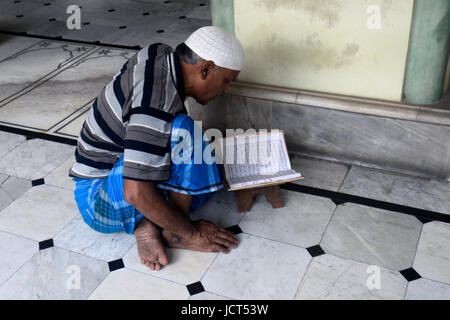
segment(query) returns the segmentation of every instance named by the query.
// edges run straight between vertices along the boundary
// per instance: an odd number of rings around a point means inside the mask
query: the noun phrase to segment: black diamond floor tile
[[[124,264],[122,259],[117,259],[119,260],[116,260],[108,262],[108,265],[111,272],[116,270],[124,268]]]
[[[206,291],[201,283],[202,282],[195,282],[197,283],[193,283],[186,286],[188,290],[190,295],[194,295]]]
[[[39,179],[33,180],[32,181],[32,187],[40,185],[45,184],[44,178]]]
[[[411,268],[400,271],[400,272],[405,278],[408,282],[410,282],[421,278],[420,274],[416,273],[418,272],[413,269],[414,268]]]
[[[39,250],[44,250],[50,248],[54,246],[53,240],[51,239],[47,239],[49,240],[46,240],[39,242]]]
[[[243,232],[241,228],[237,225],[232,226],[225,229],[229,231],[230,231],[234,234],[239,234]]]
[[[310,254],[312,257],[316,257],[325,254],[324,250],[319,246],[321,245],[317,245],[315,246],[314,246],[307,248],[307,250]]]

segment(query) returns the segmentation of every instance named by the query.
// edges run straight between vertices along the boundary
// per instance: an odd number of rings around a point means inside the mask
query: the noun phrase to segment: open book
[[[219,149],[224,153],[220,155],[224,168],[225,178],[229,187],[229,191],[243,189],[262,187],[274,184],[280,184],[296,180],[303,179],[302,175],[291,168],[283,131],[275,130],[270,132],[259,133],[246,135],[238,135],[224,138],[220,142],[221,146]]]

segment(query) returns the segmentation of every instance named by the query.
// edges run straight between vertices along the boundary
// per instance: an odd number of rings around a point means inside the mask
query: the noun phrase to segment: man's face
[[[233,81],[235,81],[239,73],[239,71],[232,70],[215,66],[212,62],[203,62],[200,67],[198,75],[196,85],[194,89],[193,96],[196,100],[200,104],[204,105],[215,98],[222,93],[227,91],[229,84]]]

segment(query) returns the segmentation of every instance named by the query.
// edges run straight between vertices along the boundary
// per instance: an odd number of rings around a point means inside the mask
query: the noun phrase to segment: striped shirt
[[[75,154],[76,161],[69,172],[69,177],[90,178],[106,177],[118,159],[124,154],[123,178],[132,180],[156,182],[168,180],[170,176],[170,144],[171,122],[175,115],[179,113],[187,113],[183,103],[185,98],[183,80],[179,58],[172,48],[163,44],[153,44],[145,47],[128,60],[95,100],[78,138]]]

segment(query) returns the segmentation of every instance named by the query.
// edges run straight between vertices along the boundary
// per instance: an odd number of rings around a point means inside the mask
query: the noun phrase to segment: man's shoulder
[[[139,52],[146,53],[153,52],[156,56],[160,56],[169,54],[175,51],[172,47],[166,44],[162,43],[150,43],[143,47]]]

